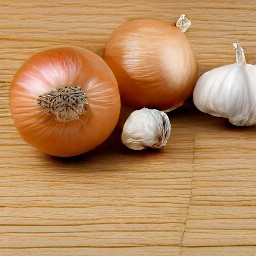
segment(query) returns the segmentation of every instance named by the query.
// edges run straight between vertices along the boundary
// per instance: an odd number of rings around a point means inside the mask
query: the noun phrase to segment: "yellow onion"
[[[164,110],[177,107],[182,104],[191,95],[196,82],[198,73],[196,60],[190,45],[184,33],[189,27],[191,23],[183,14],[175,25],[156,20],[136,20],[127,22],[118,27],[111,35],[106,45],[104,55],[105,60],[112,70],[118,82],[122,104],[128,106],[136,108],[148,107]]]
[[[114,76],[107,64],[96,54],[85,49],[77,47],[58,47],[38,52],[33,55],[23,64],[14,77],[10,89],[10,110],[15,124],[19,132],[24,140],[41,151],[50,155],[65,157],[78,155],[93,149],[105,141],[115,127],[118,120],[120,109],[120,98],[117,84]]]

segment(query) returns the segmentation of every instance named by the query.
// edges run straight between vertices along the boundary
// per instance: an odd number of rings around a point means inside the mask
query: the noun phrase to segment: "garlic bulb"
[[[143,109],[133,111],[126,121],[124,125],[121,137],[122,143],[131,149],[136,150],[141,150],[147,148],[160,148],[166,145],[170,136],[171,126],[169,119],[166,113],[155,109],[141,108]]]
[[[245,56],[242,48],[238,43],[234,43],[233,45],[236,51],[236,63],[216,68],[203,74],[199,79],[195,87],[193,94],[193,100],[196,107],[203,112],[210,114],[214,116],[228,118],[230,123],[239,126],[250,126],[256,124],[256,65],[246,64]]]

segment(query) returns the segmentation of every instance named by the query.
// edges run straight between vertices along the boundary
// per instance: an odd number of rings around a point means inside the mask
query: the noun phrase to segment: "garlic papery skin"
[[[146,148],[154,148],[158,149],[164,147],[167,143],[169,139],[171,130],[171,124],[167,115],[167,114],[162,111],[155,109],[141,108],[143,109],[133,111],[128,118],[125,123],[123,129],[121,137],[122,143],[129,148],[135,150],[142,150]]]
[[[243,50],[238,43],[234,43],[233,45],[236,51],[236,63],[216,68],[203,74],[198,80],[193,93],[193,100],[196,107],[201,111],[210,114],[214,116],[228,118],[230,123],[237,126],[251,126],[256,124],[256,65],[247,64],[245,58]]]

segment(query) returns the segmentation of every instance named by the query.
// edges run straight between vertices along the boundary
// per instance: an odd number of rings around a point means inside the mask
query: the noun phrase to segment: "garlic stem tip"
[[[241,47],[239,42],[235,42],[234,44],[233,42],[233,47],[236,51],[236,63],[241,66],[246,63],[246,61],[243,48]]]
[[[237,49],[240,45],[240,43],[239,42],[235,42],[232,44],[234,49]]]

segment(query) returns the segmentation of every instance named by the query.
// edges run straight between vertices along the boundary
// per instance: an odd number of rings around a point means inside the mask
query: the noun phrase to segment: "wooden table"
[[[235,62],[233,42],[240,41],[245,50],[248,59],[256,57],[256,1],[191,1],[129,0],[125,1],[65,0],[24,1],[0,0],[0,176],[0,255],[7,256],[35,255],[52,256],[101,256],[105,255],[136,256],[144,255],[149,256],[252,256],[256,255],[256,128],[235,128],[222,119],[209,116],[198,111],[191,105],[185,106],[169,114],[173,127],[171,139],[167,146],[158,152],[150,150],[142,152],[135,152],[127,149],[120,143],[120,130],[116,129],[112,135],[103,145],[85,155],[69,159],[60,159],[47,156],[28,145],[21,139],[12,122],[8,107],[8,93],[11,79],[20,66],[32,53],[50,47],[64,45],[74,45],[87,48],[101,55],[104,44],[112,30],[125,21],[140,18],[151,18],[174,22],[184,12],[192,21],[192,26],[187,34],[197,57],[201,73],[214,67]]]

